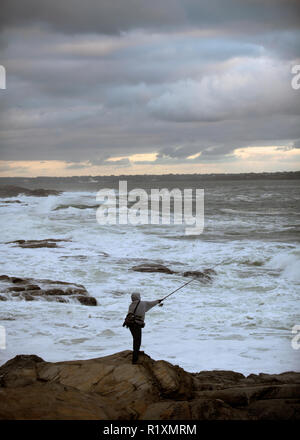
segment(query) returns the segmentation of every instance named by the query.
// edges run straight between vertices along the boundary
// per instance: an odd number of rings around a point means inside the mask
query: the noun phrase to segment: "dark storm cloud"
[[[233,0],[212,0],[208,1],[190,0],[99,0],[21,0],[3,0],[1,8],[1,26],[17,25],[38,22],[42,22],[63,33],[91,33],[91,32],[112,34],[133,29],[158,29],[168,27],[178,28],[178,26],[213,27],[222,27],[234,24],[239,30],[244,30],[246,25],[255,33],[260,26],[278,29],[282,27],[297,27],[299,16],[299,0],[245,0],[241,1]]]

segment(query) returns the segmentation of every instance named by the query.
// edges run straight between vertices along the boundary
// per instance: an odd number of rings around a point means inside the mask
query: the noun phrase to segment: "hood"
[[[141,299],[140,294],[141,293],[132,293],[131,298],[132,301],[136,301]]]

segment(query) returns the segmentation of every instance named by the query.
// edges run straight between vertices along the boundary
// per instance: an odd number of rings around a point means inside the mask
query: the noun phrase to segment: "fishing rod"
[[[160,304],[159,305],[159,306],[163,306],[162,300],[163,301],[173,294],[187,285],[191,283],[191,282],[197,280],[194,278],[190,280],[170,293],[167,295],[162,299]]]

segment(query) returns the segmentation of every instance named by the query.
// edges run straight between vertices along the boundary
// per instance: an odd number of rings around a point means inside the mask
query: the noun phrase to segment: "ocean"
[[[43,298],[35,301],[26,301],[15,298],[0,302],[0,324],[6,331],[6,348],[0,350],[0,365],[18,354],[35,354],[48,361],[95,358],[132,348],[132,338],[128,329],[121,327],[133,292],[140,292],[144,300],[152,300],[161,298],[187,281],[182,272],[214,268],[216,274],[210,282],[194,281],[167,299],[162,307],[155,307],[147,313],[141,348],[154,359],[163,359],[192,372],[216,369],[237,371],[244,374],[257,373],[278,373],[291,370],[300,371],[300,349],[292,348],[293,327],[300,324],[299,290],[300,284],[299,208],[300,204],[299,180],[246,179],[240,180],[197,180],[193,176],[183,179],[172,176],[162,178],[145,176],[137,181],[129,179],[130,187],[149,188],[204,188],[204,232],[199,235],[185,235],[184,225],[99,225],[96,219],[97,204],[96,192],[105,186],[103,179],[94,177],[80,186],[80,177],[73,186],[71,182],[61,194],[45,197],[19,196],[0,199],[0,218],[2,234],[0,246],[1,275],[57,280],[83,284],[99,304],[95,307],[88,307],[73,301],[66,303],[50,302]],[[17,240],[43,239],[69,239],[58,244],[57,248],[22,248],[7,242]],[[177,272],[173,274],[136,272],[130,269],[134,266],[149,262],[163,264]],[[22,203],[1,203],[18,199]],[[30,178],[22,186],[30,185]]]

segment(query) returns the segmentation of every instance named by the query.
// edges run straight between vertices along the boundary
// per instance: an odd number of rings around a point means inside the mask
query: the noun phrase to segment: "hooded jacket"
[[[159,303],[159,300],[149,301],[141,301],[140,298],[140,294],[138,293],[133,293],[131,296],[132,303],[129,306],[128,312],[129,312],[133,313],[138,302],[139,300],[140,302],[136,309],[135,314],[137,317],[137,321],[139,321],[144,322],[145,314],[146,312]]]

